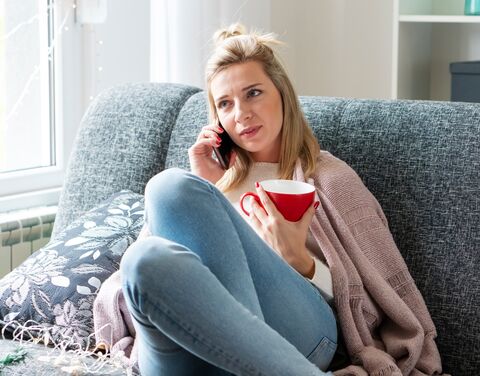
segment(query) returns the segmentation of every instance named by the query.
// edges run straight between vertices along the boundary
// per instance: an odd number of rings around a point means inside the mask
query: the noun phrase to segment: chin
[[[238,145],[239,147],[249,153],[256,153],[261,151],[263,149],[260,147],[256,147],[252,145]]]

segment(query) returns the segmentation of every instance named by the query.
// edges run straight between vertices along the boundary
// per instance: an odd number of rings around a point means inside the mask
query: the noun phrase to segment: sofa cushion
[[[7,326],[7,330],[13,331],[17,325],[40,325],[43,329],[48,328],[52,339],[56,342],[69,338],[84,348],[88,336],[93,333],[93,302],[103,281],[119,268],[120,259],[127,248],[136,238],[143,224],[144,212],[143,196],[129,191],[121,191],[86,213],[72,223],[51,242],[33,254],[19,266],[0,280],[0,326]],[[93,345],[95,339],[91,338],[89,343]],[[35,334],[33,327],[30,333]]]

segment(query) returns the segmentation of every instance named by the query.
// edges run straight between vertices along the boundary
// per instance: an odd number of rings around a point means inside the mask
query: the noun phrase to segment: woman
[[[380,206],[358,177],[346,164],[320,149],[303,115],[294,89],[271,47],[276,42],[272,35],[245,34],[240,24],[216,33],[217,47],[207,65],[207,88],[210,107],[210,124],[204,127],[189,152],[191,173],[176,169],[167,170],[152,178],[145,191],[147,233],[128,249],[121,262],[121,278],[125,301],[133,320],[140,371],[145,375],[322,375],[329,367],[337,347],[337,323],[332,308],[336,310],[352,365],[335,374],[381,375],[424,374],[441,373],[440,359],[434,340],[436,332],[424,303],[392,239]],[[258,182],[270,178],[292,179],[314,183],[318,197],[298,222],[285,221]],[[218,135],[226,131],[235,144],[226,172],[212,156],[213,149],[222,143]],[[239,214],[238,203],[240,195],[255,188],[263,205],[253,202],[250,217]],[[108,306],[110,296],[103,287],[96,302],[96,313]],[[107,335],[97,335],[97,341],[112,344]],[[97,329],[104,322],[96,319]]]

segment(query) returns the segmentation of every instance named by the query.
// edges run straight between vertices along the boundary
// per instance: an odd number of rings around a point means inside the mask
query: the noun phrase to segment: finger
[[[279,216],[283,217],[278,211],[276,207],[267,194],[261,185],[257,181],[256,185],[256,189],[258,194],[267,214],[270,215],[275,216]]]
[[[212,148],[216,147],[220,146],[219,145],[216,140],[206,139],[200,139],[202,140],[198,140],[190,149],[195,154],[206,154],[210,155],[211,152],[212,154]]]
[[[212,138],[206,138],[198,141],[199,144],[204,145],[208,145],[212,147],[219,147],[220,145],[220,141],[216,139]]]
[[[262,228],[262,224],[260,220],[258,218],[253,210],[253,205],[252,207],[252,211],[250,212],[249,219],[252,225],[257,231],[261,229]],[[258,207],[258,204],[257,205]]]
[[[202,130],[212,130],[218,132],[223,132],[223,128],[221,127],[217,124],[209,124],[207,125],[202,127]]]
[[[306,211],[303,215],[300,221],[303,226],[304,224],[307,228],[309,226],[315,213],[316,208],[315,207],[315,201]]]
[[[200,131],[198,136],[199,138],[203,138],[208,137],[208,135],[217,136],[218,136],[218,134],[223,132],[223,129],[217,125],[209,124],[210,125],[203,126]]]
[[[209,125],[202,127],[202,131],[212,131],[218,134],[224,132],[224,130],[221,126],[214,124],[216,125]]]
[[[197,143],[203,143],[201,144],[207,143],[211,146],[215,148],[218,148],[222,142],[218,136],[219,135],[212,136],[204,135],[206,136],[199,135],[198,140],[197,138]]]
[[[212,139],[221,142],[221,140],[217,133],[211,130],[202,130],[198,136],[197,139],[197,141],[199,141],[203,139]]]
[[[261,224],[265,223],[268,219],[268,215],[266,211],[254,200],[252,200],[251,207],[251,213],[253,213],[256,218],[260,221],[260,225]]]

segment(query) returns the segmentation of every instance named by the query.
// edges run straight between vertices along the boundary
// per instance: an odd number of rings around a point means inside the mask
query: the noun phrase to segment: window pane
[[[54,19],[48,15],[53,5],[49,5],[50,1],[26,0],[0,0],[0,173],[47,166],[51,166],[54,162],[53,125],[50,114],[53,101],[53,76],[49,75],[53,68],[53,50],[49,50],[50,39],[52,38],[53,27],[49,27],[49,22]]]

